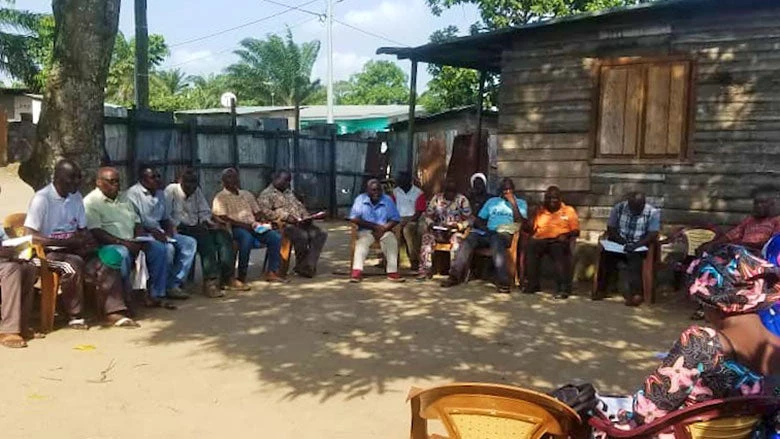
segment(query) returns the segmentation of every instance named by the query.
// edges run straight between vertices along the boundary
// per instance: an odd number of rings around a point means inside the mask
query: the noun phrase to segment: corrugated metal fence
[[[106,149],[107,163],[120,169],[125,186],[135,181],[138,167],[145,164],[157,167],[167,182],[174,181],[179,170],[189,165],[199,171],[201,188],[209,201],[221,188],[220,176],[223,169],[234,166],[239,169],[243,188],[256,194],[268,185],[275,170],[288,169],[294,174],[294,191],[303,197],[309,210],[328,210],[333,217],[350,207],[355,196],[361,192],[365,179],[376,176],[381,177],[387,172],[388,155],[382,153],[380,140],[303,134],[291,131],[261,131],[237,125],[235,117],[208,121],[209,125],[201,124],[195,117],[183,122],[176,122],[171,113],[137,113],[130,111],[127,117],[106,117]]]

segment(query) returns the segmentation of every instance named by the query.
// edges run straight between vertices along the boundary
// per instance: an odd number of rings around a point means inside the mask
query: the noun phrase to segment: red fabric
[[[740,245],[746,245],[752,247],[760,248],[774,235],[780,233],[780,216],[758,219],[752,216],[750,216],[737,226],[728,232],[726,236],[729,242]]]
[[[418,212],[425,212],[427,209],[427,200],[425,195],[423,192],[417,199],[415,203],[415,211]]]

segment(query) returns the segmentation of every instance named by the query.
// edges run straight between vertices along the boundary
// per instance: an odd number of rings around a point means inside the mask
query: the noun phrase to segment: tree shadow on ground
[[[592,381],[605,393],[631,391],[655,363],[654,352],[666,349],[686,325],[681,312],[670,307],[626,308],[616,301],[592,302],[580,297],[557,303],[548,295],[497,295],[492,287],[480,280],[445,291],[434,282],[393,284],[380,277],[370,278],[360,284],[349,284],[345,278],[325,274],[313,280],[295,278],[292,283],[279,286],[256,283],[253,291],[216,301],[197,298],[183,305],[178,313],[158,313],[154,316],[168,321],[164,327],[148,337],[147,343],[161,344],[200,340],[202,349],[223,353],[228,359],[255,363],[260,382],[286,387],[288,400],[304,395],[314,395],[324,401],[334,397],[355,398],[371,393],[385,393],[396,380],[479,381],[506,383],[546,390],[574,380]],[[328,274],[336,264],[347,265],[349,232],[345,226],[332,225],[321,271]]]

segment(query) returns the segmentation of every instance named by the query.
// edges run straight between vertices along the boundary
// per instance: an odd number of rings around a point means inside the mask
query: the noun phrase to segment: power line
[[[365,34],[391,43],[407,47],[409,47],[409,45],[396,41],[381,35],[355,26],[334,18],[333,21],[352,29]],[[286,5],[276,0],[261,0],[263,1],[280,6],[291,7],[298,11],[306,13],[322,19],[326,18],[326,14],[319,13],[303,8],[304,5],[295,6],[295,7]],[[342,0],[336,3],[344,2]]]
[[[370,36],[386,41],[391,43],[400,45],[405,47],[409,47],[409,45],[396,41],[376,33],[371,32],[357,27],[355,26],[334,18],[335,22],[342,25]]]
[[[248,22],[226,29],[215,32],[214,33],[195,38],[178,43],[169,45],[170,48],[176,47],[200,41],[224,34],[229,32],[250,26],[261,22],[266,21],[292,11],[297,10],[303,11],[301,7],[310,5],[320,0],[311,0],[297,6],[290,6],[279,3],[276,3],[287,8],[285,10]]]
[[[210,53],[206,55],[194,58],[188,60],[168,67],[170,69],[176,68],[189,63],[201,60],[220,55],[235,49],[235,46],[231,46],[213,53]],[[315,20],[317,18],[310,18],[295,24],[289,27],[290,29],[306,24]]]

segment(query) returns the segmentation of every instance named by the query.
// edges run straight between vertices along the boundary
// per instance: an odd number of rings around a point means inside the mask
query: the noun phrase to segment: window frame
[[[669,56],[644,56],[597,59],[593,64],[591,73],[593,84],[590,138],[591,136],[591,164],[691,164],[693,158],[691,145],[695,131],[696,105],[696,92],[697,64],[694,57],[683,55],[671,55]],[[644,151],[644,140],[646,125],[646,104],[648,84],[647,77],[647,68],[643,72],[643,103],[641,111],[641,124],[639,136],[641,142],[637,144],[638,150],[633,156],[621,155],[606,155],[600,154],[600,128],[602,113],[602,85],[601,80],[603,67],[619,67],[635,65],[646,65],[670,63],[685,62],[688,66],[686,98],[687,112],[682,127],[683,131],[679,155],[675,157],[667,156],[647,155]]]

